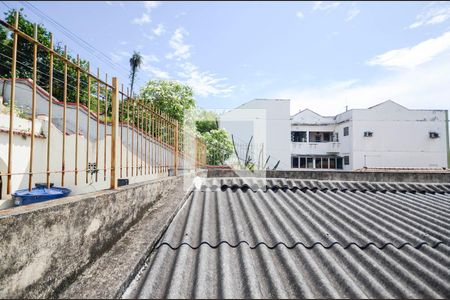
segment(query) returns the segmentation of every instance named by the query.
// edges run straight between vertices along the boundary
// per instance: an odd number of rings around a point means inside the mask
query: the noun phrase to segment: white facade
[[[272,155],[271,151],[276,150],[276,156],[284,162],[289,161],[288,166],[284,165],[279,169],[339,169],[348,171],[365,168],[447,168],[449,151],[448,130],[448,112],[444,110],[411,110],[389,100],[367,109],[353,109],[334,116],[322,116],[310,110],[306,109],[290,117],[290,133],[286,128],[285,121],[288,115],[289,100],[284,100],[283,104],[272,100],[253,100],[241,107],[251,107],[264,108],[268,113],[266,139],[268,143],[274,145],[267,148],[266,155]],[[239,136],[245,129],[236,123],[222,127]],[[286,136],[291,139],[289,148],[285,144]]]
[[[246,145],[252,136],[252,156],[256,161],[261,156],[261,160],[265,161],[270,154],[268,167],[272,167],[280,160],[278,169],[289,169],[291,164],[290,159],[290,155],[286,152],[290,147],[289,133],[290,127],[290,101],[283,99],[255,99],[240,106],[221,115],[219,121],[219,127],[227,130],[234,137],[236,144]]]

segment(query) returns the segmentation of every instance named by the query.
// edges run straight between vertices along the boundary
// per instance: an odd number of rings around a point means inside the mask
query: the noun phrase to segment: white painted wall
[[[350,110],[335,117],[323,117],[308,110],[303,111],[293,116],[291,129],[301,131],[333,131],[339,133],[339,143],[292,143],[292,153],[302,155],[326,155],[337,150],[339,156],[350,155],[350,165],[344,166],[344,170],[352,170],[366,167],[370,168],[389,167],[431,168],[442,167],[447,167],[447,138],[448,134],[446,124],[446,110],[410,110],[392,101],[387,101],[367,109],[358,109]],[[429,139],[429,131],[438,132],[440,137],[436,139]],[[343,136],[343,128],[349,126],[349,136]],[[373,137],[364,137],[364,131],[373,131]]]
[[[253,143],[256,145],[264,145],[263,156],[264,161],[270,155],[271,157],[269,167],[272,167],[280,159],[280,164],[278,169],[289,169],[290,167],[290,115],[290,101],[282,99],[255,99],[240,106],[221,115],[219,119],[219,127],[225,129],[236,138],[236,143],[247,143],[253,134]],[[254,157],[258,157],[260,149],[255,149]]]
[[[133,129],[125,126],[119,129],[119,140],[122,144],[122,178],[129,178],[130,183],[143,181],[167,175],[163,173],[156,175],[152,168],[152,174],[131,177],[131,164],[133,159],[136,166],[136,149],[139,142],[138,156],[141,157],[141,142],[145,141],[141,158],[145,160],[145,144],[147,144],[147,158],[151,166],[159,167],[158,161],[150,159],[150,153],[162,158],[161,164],[172,166],[174,160],[172,151],[166,148],[151,138],[146,141],[143,136],[134,132],[134,145],[132,149],[132,139]],[[36,100],[36,111],[40,118],[35,120],[35,134],[43,133],[44,138],[35,138],[35,145],[33,165],[33,172],[45,172],[46,168],[48,125],[48,98],[43,93],[38,93]],[[60,171],[62,164],[62,105],[54,103],[52,107],[55,118],[52,118],[51,141],[51,158],[50,171]],[[85,171],[78,173],[78,185],[74,185],[75,177],[74,173],[65,173],[65,186],[71,189],[73,194],[85,193],[107,188],[109,187],[110,172],[108,169],[105,181],[103,170],[99,170],[97,183],[89,176],[87,185]],[[13,134],[13,152],[12,159],[13,173],[25,173],[29,171],[30,142],[30,136],[24,136]],[[65,164],[65,170],[75,170],[75,107],[67,106],[67,126]],[[3,174],[7,172],[9,115],[6,111],[0,113],[0,170]],[[87,132],[87,113],[80,109],[79,118],[80,135],[78,141],[78,169],[85,169],[86,162]],[[110,147],[111,143],[110,126],[107,126],[106,147],[107,145],[106,158],[104,162],[104,126],[100,123],[98,140],[99,146],[99,169],[110,167]],[[17,89],[16,104],[23,107],[30,106],[31,100],[31,86],[23,81],[17,81]],[[90,127],[89,162],[95,162],[96,144],[96,117],[91,115]],[[28,175],[12,175],[12,191],[28,187]],[[31,132],[31,121],[14,116],[14,131]],[[179,158],[178,167],[192,168],[194,164],[193,160]],[[49,180],[57,186],[61,186],[61,173],[52,173]],[[46,181],[46,174],[33,175],[33,183]],[[1,195],[5,198],[6,192],[6,176],[2,176],[3,184]],[[0,200],[0,209],[5,208],[11,205],[11,201]],[[9,101],[9,88],[6,84],[4,91],[4,100]],[[129,174],[126,175],[127,156],[128,156]],[[195,147],[191,145],[186,148],[194,151]]]

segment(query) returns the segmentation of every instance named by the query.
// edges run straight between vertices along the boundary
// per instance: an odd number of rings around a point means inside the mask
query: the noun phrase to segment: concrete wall
[[[86,195],[80,195],[52,201],[0,211],[0,251],[1,255],[0,274],[0,298],[48,298],[56,295],[68,285],[88,266],[107,250],[158,201],[163,202],[172,197],[177,197],[181,200],[184,193],[183,187],[189,186],[189,177],[171,177],[124,187],[112,191],[103,191]]]
[[[297,179],[326,180],[359,181],[386,182],[417,182],[440,183],[450,183],[450,172],[444,172],[446,171],[429,173],[399,172],[358,172],[336,171],[315,170],[277,171],[254,172],[219,169],[208,169],[207,174],[207,178],[222,177],[251,177],[274,178]]]

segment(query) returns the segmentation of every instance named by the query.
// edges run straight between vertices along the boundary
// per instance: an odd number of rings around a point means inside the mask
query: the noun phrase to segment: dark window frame
[[[307,142],[307,132],[305,131],[291,131],[291,142]],[[302,138],[304,138],[304,141],[302,141]]]
[[[350,165],[350,156],[345,156],[343,157],[344,165]]]
[[[343,136],[349,136],[349,127],[347,126],[348,127],[344,127],[343,130]]]

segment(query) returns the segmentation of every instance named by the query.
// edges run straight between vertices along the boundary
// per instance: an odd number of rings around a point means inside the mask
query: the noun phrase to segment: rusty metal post
[[[52,113],[53,90],[53,54],[54,53],[50,52],[49,71],[49,85],[48,108],[48,130],[47,136],[47,165],[46,169],[47,173],[46,176],[46,180],[47,188],[50,188],[50,168],[51,146],[51,135]],[[50,34],[50,49],[53,50],[53,36],[54,35]]]
[[[96,177],[96,182],[98,181],[99,161],[99,138],[100,130],[99,126],[100,118],[100,80],[99,82],[100,74],[100,70],[101,69],[97,68],[97,97],[96,116],[97,121],[96,124],[96,158],[95,156],[96,162],[96,173],[95,171]]]
[[[88,92],[87,109],[88,107],[87,122],[87,129],[86,138],[87,136],[86,143],[86,163],[85,167],[86,171],[86,183],[90,182],[89,181],[88,179],[89,171],[89,153],[90,133],[90,126],[91,112],[90,108],[91,102],[91,81],[90,70],[90,66],[88,63],[88,77],[87,75],[88,81],[88,87],[87,85]]]
[[[119,140],[118,123],[119,118],[118,95],[119,90],[118,79],[115,77],[112,78],[112,84],[113,88],[112,93],[112,107],[111,130],[111,165],[110,188],[113,189],[117,189],[117,181],[119,174],[119,170],[118,166],[117,155],[119,147],[119,143],[117,141]]]
[[[12,169],[12,155],[14,123],[14,112],[15,90],[16,74],[17,52],[18,33],[14,30],[13,35],[12,63],[11,68],[11,77],[10,104],[9,102],[10,108],[9,114],[10,118],[9,122],[8,143],[8,157],[7,180],[7,194],[11,194],[11,183],[12,177],[11,179]],[[15,17],[14,28],[18,31],[19,14],[16,10]]]
[[[179,121],[175,120],[175,124],[174,141],[174,176],[178,175],[177,174],[177,170],[178,166],[177,167],[178,153],[178,135],[179,127],[178,122]]]
[[[29,173],[28,188],[30,191],[32,190],[33,166],[34,149],[35,137],[35,133],[34,135],[35,129],[36,102],[37,76],[37,63],[38,47],[36,41],[33,44],[33,75],[32,81],[33,79],[32,90],[32,96],[31,127],[30,147],[29,168]],[[34,38],[37,42],[38,34],[38,28],[36,23],[34,26]]]
[[[105,88],[105,102],[104,121],[104,152],[103,165],[104,181],[106,181],[107,167],[107,136],[108,116],[107,117],[108,110],[108,84],[107,86],[108,80],[108,76],[106,72],[105,77],[105,83],[106,81]]]
[[[76,97],[76,116],[75,143],[75,185],[77,185],[78,181],[78,149],[79,129],[79,113],[80,93],[80,58],[78,54],[77,56],[77,70]]]
[[[63,125],[62,136],[63,134],[62,141],[62,164],[61,181],[61,185],[64,186],[65,180],[65,155],[66,133],[66,120],[67,98],[67,74],[68,70],[67,59],[68,54],[67,53],[67,46],[65,46],[64,51],[64,56],[66,60],[64,62],[64,73],[63,104]]]

